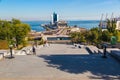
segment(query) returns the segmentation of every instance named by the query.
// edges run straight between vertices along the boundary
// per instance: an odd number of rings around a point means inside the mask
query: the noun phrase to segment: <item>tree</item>
[[[120,31],[117,31],[117,41],[120,42]]]
[[[106,42],[110,42],[110,40],[111,36],[109,31],[103,31],[102,34],[102,41]]]
[[[92,28],[89,32],[88,30],[88,34],[86,36],[87,41],[91,43],[97,43],[99,39],[99,29],[97,28]]]
[[[16,44],[17,48],[19,47],[17,46],[23,42],[24,44],[24,40],[30,30],[30,26],[27,24],[25,24],[20,21],[16,19],[12,19],[12,32],[14,33],[14,37]]]
[[[85,35],[85,33],[78,32],[74,32],[70,34],[71,38],[73,43],[79,43],[86,42]]]
[[[12,36],[11,29],[11,25],[9,21],[2,21],[1,19],[0,24],[0,38],[1,40],[5,40],[9,41],[10,40]]]
[[[19,20],[15,19],[11,19],[13,20],[11,21],[0,20],[0,40],[7,40],[8,44],[11,44],[16,43],[17,47],[19,46],[17,45],[24,43],[25,39],[25,38],[29,32],[30,30],[30,26],[27,24],[23,23]]]
[[[110,33],[114,33],[114,32],[116,28],[116,21],[114,20],[109,20],[108,18],[107,23],[107,28]]]
[[[72,42],[74,43],[78,43],[79,42],[79,38],[80,34],[79,32],[74,32],[70,34]]]

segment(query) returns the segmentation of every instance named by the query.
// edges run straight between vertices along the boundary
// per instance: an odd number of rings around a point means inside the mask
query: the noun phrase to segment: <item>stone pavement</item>
[[[73,46],[73,45],[59,44],[50,44],[50,46],[43,47],[39,49],[38,47],[37,52],[38,55],[44,54],[42,55],[47,54],[90,54],[83,48],[81,49]]]
[[[108,58],[106,59],[101,58],[101,55],[99,54],[89,54],[84,48],[78,49],[80,48],[73,48],[75,47],[71,45],[61,44],[53,44],[48,47],[44,47],[39,49],[37,49],[37,55],[17,56],[16,55],[14,59],[5,59],[1,61],[0,62],[0,80],[39,80],[95,80],[93,79],[98,80],[96,79],[103,80],[120,80],[120,63],[118,62],[108,55]]]

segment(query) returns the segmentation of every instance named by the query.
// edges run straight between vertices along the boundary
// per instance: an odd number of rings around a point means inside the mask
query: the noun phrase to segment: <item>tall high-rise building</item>
[[[54,12],[52,16],[52,23],[54,24],[58,21],[58,17],[57,13]]]

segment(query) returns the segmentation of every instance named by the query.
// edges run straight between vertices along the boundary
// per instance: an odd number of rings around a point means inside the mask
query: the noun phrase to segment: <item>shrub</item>
[[[8,44],[6,40],[0,40],[0,49],[9,49]]]

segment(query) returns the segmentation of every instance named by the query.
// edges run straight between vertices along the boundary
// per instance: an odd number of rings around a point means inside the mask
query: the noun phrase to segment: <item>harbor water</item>
[[[96,20],[81,20],[77,21],[67,21],[69,26],[75,26],[76,24],[76,26],[88,29],[90,29],[94,27],[98,27],[100,21]],[[25,23],[29,24],[31,27],[31,29],[36,31],[39,32],[45,31],[45,29],[40,25],[43,24],[48,24],[51,22],[49,21],[22,21]]]

